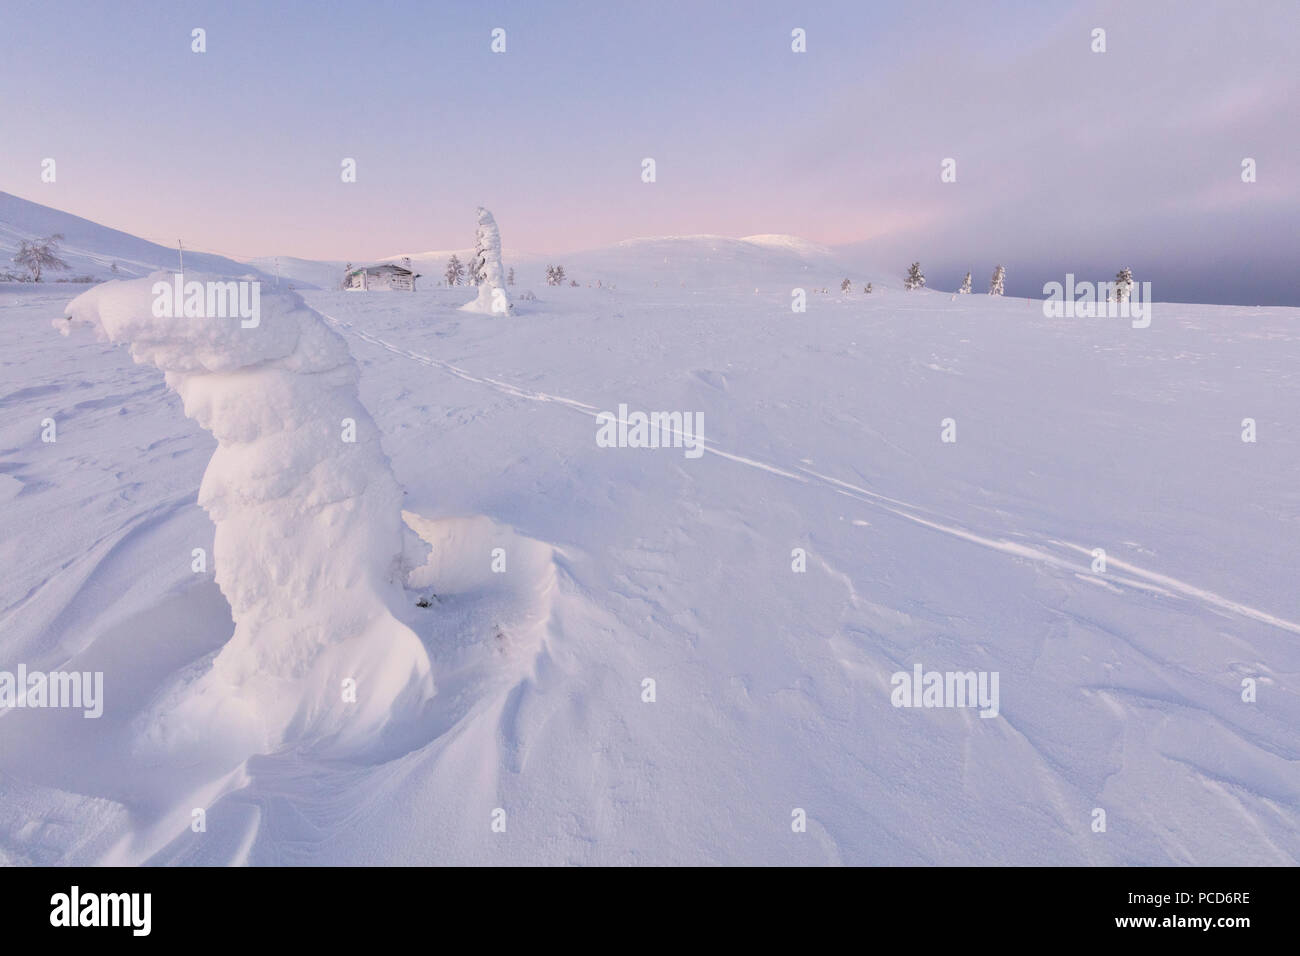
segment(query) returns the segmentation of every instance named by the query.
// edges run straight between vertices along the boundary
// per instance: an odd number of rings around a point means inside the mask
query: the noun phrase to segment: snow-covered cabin
[[[345,274],[343,288],[350,291],[415,291],[415,280],[420,277],[410,269],[389,263],[374,266],[353,268]]]

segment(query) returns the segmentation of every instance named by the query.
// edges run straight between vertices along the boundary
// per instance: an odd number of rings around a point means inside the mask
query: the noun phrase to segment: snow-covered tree
[[[482,282],[482,273],[486,255],[483,243],[482,232],[480,228],[476,233],[474,251],[470,261],[466,264],[466,284],[478,287]],[[478,207],[481,212],[482,207]]]
[[[924,287],[926,281],[918,262],[915,262],[910,266],[908,274],[905,279],[904,288],[909,291],[915,289]]]
[[[515,275],[513,267],[508,270],[507,277],[507,286],[514,286],[515,282]]]
[[[445,278],[449,287],[458,285],[463,277],[465,272],[463,265],[454,253],[449,259],[445,273]]]
[[[1130,298],[1131,289],[1134,283],[1132,273],[1130,268],[1124,267],[1117,274],[1115,282],[1115,290],[1116,300],[1121,302],[1126,301]]]
[[[570,287],[576,288],[580,286],[579,285],[576,280],[570,280],[570,284],[569,282]]]
[[[560,286],[564,284],[565,274],[563,266],[547,266],[547,285]]]
[[[477,208],[477,227],[474,260],[469,269],[471,278],[478,287],[478,296],[475,302],[464,305],[463,310],[487,314],[508,315],[513,313],[513,308],[506,293],[506,276],[502,261],[500,231],[491,212],[481,206]]]
[[[68,270],[68,264],[58,256],[58,243],[65,237],[57,233],[41,239],[20,240],[18,251],[13,257],[13,263],[28,270],[32,281],[40,283],[44,270]]]
[[[343,337],[294,293],[261,291],[257,332],[245,330],[239,316],[203,319],[156,315],[156,284],[171,285],[174,276],[160,272],[139,280],[103,283],[69,303],[65,335],[74,324],[89,323],[111,342],[129,345],[134,361],[160,368],[185,413],[216,438],[197,499],[215,524],[212,555],[216,582],[229,605],[234,627],[232,636],[182,694],[164,697],[143,724],[145,738],[190,754],[201,740],[256,751],[276,751],[288,738],[335,752],[372,745],[383,728],[417,717],[434,692],[430,654],[405,622],[409,601],[394,573],[403,552],[403,494],[379,441],[380,429],[358,398],[359,369]],[[363,691],[353,704],[339,693],[350,680]]]
[[[841,292],[846,294],[850,292],[851,288],[851,284],[850,279],[846,278],[841,282]]]
[[[871,294],[873,291],[873,287],[872,283],[868,282],[864,289],[864,294]]]
[[[958,291],[961,294],[970,294],[972,290],[972,273],[968,271]]]
[[[992,277],[988,295],[1002,296],[1004,292],[1005,268],[1000,265],[996,266]]]

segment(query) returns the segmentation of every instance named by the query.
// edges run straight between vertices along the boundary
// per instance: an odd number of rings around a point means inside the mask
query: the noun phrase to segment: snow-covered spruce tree
[[[507,277],[507,286],[515,286],[515,275],[513,267],[508,270]]]
[[[177,684],[161,701],[144,728],[145,738],[164,747],[192,748],[205,740],[249,753],[274,751],[290,740],[342,752],[370,745],[388,723],[412,717],[434,692],[431,661],[420,639],[399,618],[406,598],[398,577],[402,547],[401,492],[380,443],[379,430],[358,397],[359,370],[343,339],[294,293],[257,291],[257,327],[244,328],[240,318],[157,317],[154,313],[158,287],[172,285],[174,275],[160,271],[146,278],[103,284],[78,296],[67,307],[73,323],[55,320],[66,335],[71,324],[88,323],[110,342],[128,345],[134,361],[160,369],[188,415],[217,440],[197,498],[215,525],[214,578],[230,606],[235,630],[201,677]],[[219,280],[188,273],[190,286]]]
[[[555,270],[556,284],[558,286],[563,285],[566,276],[564,268],[562,265],[557,265]]]
[[[1115,290],[1116,300],[1120,302],[1127,301],[1130,297],[1132,287],[1134,283],[1132,273],[1130,268],[1124,267],[1117,274],[1115,282]]]
[[[466,265],[466,284],[478,287],[482,284],[482,276],[486,255],[484,247],[484,241],[481,229],[476,229],[475,244],[474,251],[470,260]],[[483,211],[481,206],[478,211]]]
[[[907,277],[905,279],[904,288],[909,291],[919,288],[924,288],[926,280],[920,269],[919,262],[914,262],[910,267]]]
[[[992,277],[988,294],[992,296],[1002,296],[1004,293],[1005,270],[1003,266],[997,265]]]
[[[455,286],[459,284],[464,274],[464,268],[457,256],[454,253],[449,259],[445,273],[445,278],[449,287]]]
[[[500,231],[491,212],[481,206],[476,209],[477,224],[474,260],[468,270],[478,288],[478,295],[475,301],[462,306],[463,311],[489,315],[511,315],[514,310],[506,291],[506,275],[502,260]]]
[[[972,290],[972,275],[969,271],[965,276],[961,286],[958,291],[961,294],[970,294]]]
[[[851,283],[849,279],[845,278],[841,284],[841,292],[846,294],[851,291]]]
[[[873,291],[873,287],[872,283],[868,282],[864,289],[864,294],[871,294]]]

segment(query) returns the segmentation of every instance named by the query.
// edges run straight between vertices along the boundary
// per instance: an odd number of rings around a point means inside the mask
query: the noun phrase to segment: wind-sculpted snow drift
[[[155,281],[170,283],[172,276],[159,273],[144,279],[104,284],[77,297],[67,308],[72,321],[93,325],[110,342],[128,344],[135,362],[155,365],[183,402],[185,413],[216,438],[218,444],[204,475],[198,499],[215,524],[214,577],[231,608],[236,630],[203,677],[170,693],[146,731],[150,738],[169,746],[184,746],[209,733],[260,751],[290,740],[332,747],[354,747],[374,738],[389,722],[411,715],[433,692],[431,661],[421,641],[390,611],[400,599],[401,495],[372,419],[357,398],[358,369],[342,339],[293,293],[264,294],[259,325],[247,329],[239,318],[156,317],[153,308]]]

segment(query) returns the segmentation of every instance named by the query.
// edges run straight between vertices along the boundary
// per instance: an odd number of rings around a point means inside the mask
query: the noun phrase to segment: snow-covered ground
[[[20,708],[0,715],[0,861],[24,863],[405,863],[1292,864],[1299,863],[1300,467],[1300,309],[1157,305],[1150,329],[1115,319],[1045,319],[1039,301],[901,291],[895,276],[856,275],[853,294],[838,294],[838,262],[809,286],[808,312],[792,313],[790,291],[811,251],[763,236],[674,272],[684,240],[641,240],[586,259],[618,288],[564,288],[526,278],[536,297],[509,319],[459,312],[474,290],[385,293],[303,292],[360,365],[359,392],[404,495],[406,586],[391,613],[425,645],[436,689],[424,709],[343,755],[292,732],[265,752],[205,742],[161,749],[150,742],[159,711],[183,695],[236,630],[212,569],[214,525],[198,503],[199,483],[218,443],[186,415],[159,371],[80,329],[63,338],[50,326],[79,287],[0,285],[0,669],[104,671],[105,715]],[[999,714],[892,706],[891,674],[925,670],[998,672]],[[620,409],[701,413],[707,452],[598,446],[596,415]],[[755,248],[789,259],[788,275],[753,257]],[[1258,442],[1241,441],[1243,418],[1257,421]],[[1242,702],[1242,679],[1257,680],[1258,701]],[[193,548],[210,556],[206,572],[191,571]],[[41,442],[43,419],[57,422],[57,442]],[[941,421],[952,418],[957,442],[941,441]],[[1105,548],[1107,570],[1093,572],[1093,549]],[[194,808],[206,809],[205,832],[191,829]]]

